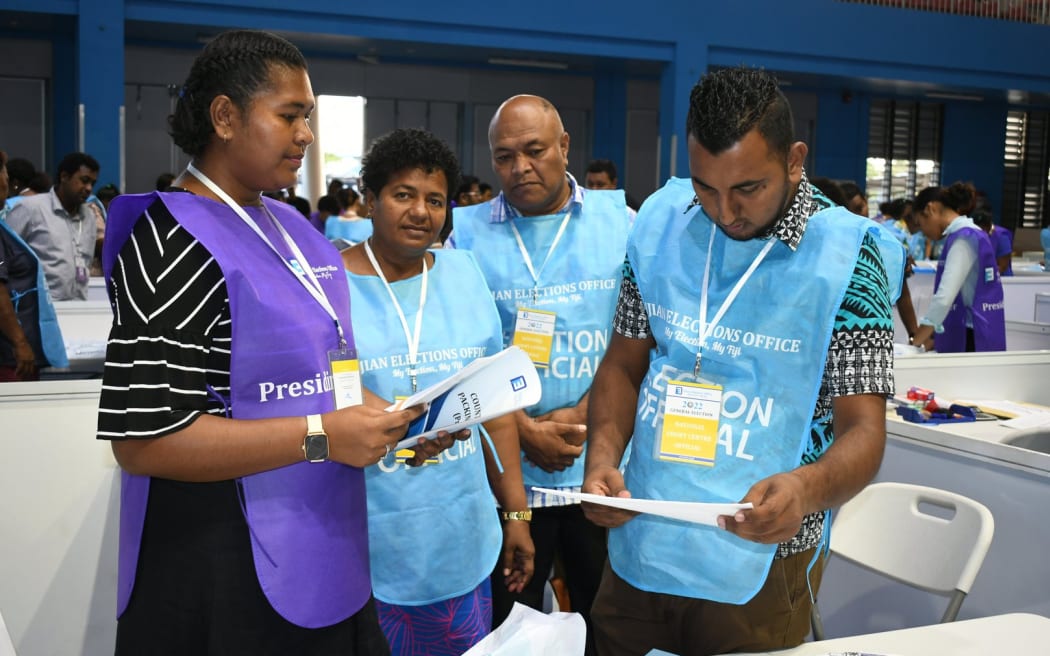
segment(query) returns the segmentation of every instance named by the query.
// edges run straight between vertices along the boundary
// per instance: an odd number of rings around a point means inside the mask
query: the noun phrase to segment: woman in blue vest
[[[331,215],[326,219],[324,228],[325,236],[330,240],[342,239],[352,244],[356,244],[365,240],[372,232],[372,222],[366,217],[359,216],[356,209],[359,201],[359,194],[351,188],[344,188],[339,190],[337,198],[340,209],[339,213]]]
[[[957,182],[948,187],[929,187],[920,192],[915,200],[913,210],[918,217],[921,230],[932,241],[944,239],[944,246],[938,260],[933,297],[911,341],[944,352],[1002,351],[1006,349],[1003,288],[993,246],[988,236],[967,214],[975,208],[976,191],[972,184]]]
[[[381,624],[395,654],[460,655],[490,631],[492,616],[489,576],[498,560],[502,562],[507,588],[518,593],[532,576],[534,550],[530,535],[515,420],[509,415],[484,424],[492,440],[483,446],[476,433],[418,469],[405,468],[400,451],[366,471],[372,578]],[[422,130],[400,129],[378,139],[363,160],[363,176],[374,232],[368,240],[342,252],[353,303],[352,319],[365,385],[391,402],[438,382],[477,358],[502,351],[502,332],[499,316],[488,287],[471,253],[457,250],[429,250],[450,215],[449,201],[461,177],[455,156],[441,140]],[[503,530],[493,494],[503,511]]]
[[[308,121],[315,102],[302,53],[283,38],[257,31],[231,31],[214,38],[195,61],[169,120],[174,141],[193,159],[168,192],[120,196],[112,202],[102,261],[114,314],[100,403],[98,437],[110,441],[122,474],[116,654],[389,654],[371,596],[363,467],[377,463],[405,433],[418,408],[386,413],[384,402],[354,381],[355,355],[348,296],[338,252],[289,205],[263,198],[261,193],[293,186],[312,135]],[[452,441],[446,434],[414,458],[418,463]]]
[[[42,268],[33,250],[5,222],[7,208],[4,204],[9,191],[6,153],[0,150],[0,382],[38,381],[40,369],[46,367],[65,367],[68,363],[65,348]]]

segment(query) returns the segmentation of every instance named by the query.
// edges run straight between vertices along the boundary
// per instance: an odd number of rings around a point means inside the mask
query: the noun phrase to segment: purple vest
[[[976,228],[968,227],[954,232],[947,237],[937,265],[934,290],[939,287],[948,253],[957,239],[963,239],[971,243],[978,254],[977,263],[978,269],[977,282],[972,305],[969,309],[964,304],[961,293],[956,298],[943,322],[944,331],[934,335],[935,349],[939,353],[962,352],[966,349],[967,315],[971,317],[976,351],[1006,351],[1004,296],[999,272],[992,244],[987,234]]]
[[[339,345],[334,322],[274,253],[231,209],[218,202],[185,192],[119,196],[110,207],[103,258],[107,286],[115,260],[140,214],[160,197],[179,223],[203,244],[221,267],[229,295],[232,322],[231,397],[233,416],[238,419],[297,416],[334,410],[326,351]],[[303,462],[240,479],[245,513],[260,586],[273,608],[288,621],[308,629],[336,624],[358,611],[370,597],[365,487],[362,470],[340,464]],[[292,237],[312,267],[352,344],[348,291],[339,254],[291,206],[262,199]],[[122,473],[118,616],[123,613],[131,596],[148,498],[149,478]],[[268,230],[269,239],[284,253],[287,249],[275,230]],[[265,229],[261,213],[250,208],[247,212]]]

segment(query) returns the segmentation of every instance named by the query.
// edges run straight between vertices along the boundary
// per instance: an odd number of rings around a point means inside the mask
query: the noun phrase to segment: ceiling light
[[[556,70],[565,70],[569,68],[568,64],[564,62],[536,60],[492,57],[487,60],[489,64],[522,67],[547,69]]]
[[[939,99],[971,101],[979,102],[984,100],[983,96],[972,94],[953,93],[943,92],[925,92],[926,97]]]

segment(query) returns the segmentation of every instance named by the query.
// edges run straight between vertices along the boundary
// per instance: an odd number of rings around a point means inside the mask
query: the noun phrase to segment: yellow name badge
[[[328,357],[330,368],[331,384],[337,409],[363,404],[363,397],[361,377],[356,351],[352,349],[338,349],[328,351]]]
[[[721,385],[676,381],[668,381],[664,407],[663,427],[659,438],[656,456],[660,460],[714,467],[723,390]]]
[[[550,363],[556,320],[556,313],[552,312],[527,308],[518,308],[512,344],[519,347],[527,353],[533,363],[538,367],[547,368]]]
[[[398,450],[394,454],[395,460],[400,463],[404,463],[408,460],[415,456],[415,452],[411,449],[407,448]],[[441,462],[439,457],[425,459],[425,464],[440,464]],[[399,408],[401,402],[408,398],[407,396],[395,396],[395,403],[399,404]]]

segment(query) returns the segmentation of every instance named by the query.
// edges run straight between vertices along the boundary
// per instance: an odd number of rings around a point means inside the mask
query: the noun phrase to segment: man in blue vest
[[[544,98],[525,95],[510,98],[496,110],[488,134],[494,172],[500,180],[501,193],[490,202],[454,209],[453,247],[473,250],[499,308],[505,345],[517,344],[528,352],[541,372],[543,395],[541,403],[516,415],[524,458],[523,471],[531,512],[531,533],[536,549],[534,580],[520,595],[506,592],[501,571],[493,572],[494,624],[501,623],[515,600],[541,609],[545,579],[557,553],[563,561],[571,608],[587,619],[606,555],[605,530],[586,521],[579,504],[567,504],[559,497],[534,491],[535,486],[579,491],[583,481],[583,456],[586,446],[586,415],[591,381],[606,347],[621,278],[623,257],[630,221],[622,190],[585,190],[567,171],[569,137],[555,108]],[[530,521],[524,515],[507,521]]]
[[[705,526],[585,503],[586,516],[609,530],[609,560],[592,612],[600,655],[647,654],[652,647],[689,655],[778,649],[799,644],[807,634],[811,590],[816,591],[822,569],[817,555],[827,530],[825,510],[843,503],[868,483],[879,467],[885,442],[885,395],[893,392],[891,303],[900,281],[903,251],[872,222],[853,216],[813,191],[802,168],[808,146],[794,141],[792,111],[773,76],[743,67],[707,73],[692,91],[687,123],[690,179],[673,179],[645,203],[630,239],[612,340],[592,385],[584,492],[621,497],[752,504]],[[629,443],[631,451],[624,475],[618,467]]]

